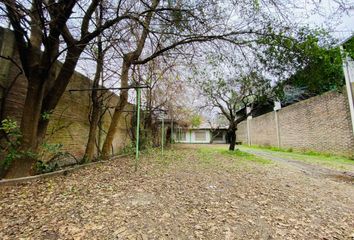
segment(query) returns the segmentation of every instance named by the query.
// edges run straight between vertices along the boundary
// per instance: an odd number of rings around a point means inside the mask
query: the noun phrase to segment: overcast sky
[[[348,7],[347,11],[343,12],[338,12],[338,4],[333,0],[317,0],[322,3],[320,3],[320,9],[316,8],[315,4],[311,4],[312,0],[299,0],[305,8],[295,10],[294,14],[298,19],[304,23],[307,23],[311,26],[318,26],[326,29],[330,27],[330,31],[333,36],[342,40],[350,36],[354,33],[354,1],[350,0],[347,1]]]

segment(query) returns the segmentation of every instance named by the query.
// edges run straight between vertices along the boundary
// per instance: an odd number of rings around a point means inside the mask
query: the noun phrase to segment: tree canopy
[[[175,69],[180,70],[182,65],[191,69],[194,63],[207,58],[213,63],[205,72],[205,83],[201,89],[219,98],[228,98],[222,103],[218,102],[219,108],[231,122],[234,122],[238,108],[264,99],[276,76],[289,76],[299,69],[306,72],[306,66],[324,63],[328,75],[334,74],[335,70],[326,68],[331,61],[331,53],[328,58],[321,58],[325,53],[318,46],[327,44],[324,31],[304,27],[297,21],[291,21],[290,17],[298,6],[298,1],[263,0],[259,1],[233,0],[221,1],[208,0],[204,1],[169,1],[154,0],[150,2],[138,0],[36,0],[16,1],[2,0],[0,4],[1,21],[10,25],[13,30],[22,68],[28,84],[20,128],[21,135],[19,151],[36,153],[44,140],[51,115],[63,94],[77,66],[88,55],[96,57],[94,61],[98,70],[109,69],[109,73],[101,73],[109,78],[104,84],[127,88],[133,84],[143,84],[143,78],[136,78],[137,68],[143,69],[153,61],[162,62],[160,66],[172,64]],[[105,159],[112,154],[113,138],[116,134],[118,121],[131,96],[126,88],[119,93],[120,98],[113,110],[111,122],[102,147],[99,151]],[[19,175],[28,174],[37,159],[16,157],[13,161],[13,169],[24,167]],[[226,77],[219,75],[211,69],[226,60],[232,63],[228,66],[222,64],[219,73],[228,68],[237,69]],[[346,9],[348,0],[335,1],[338,9]],[[94,141],[96,129],[93,126],[90,140],[91,146]],[[97,88],[100,74],[96,71],[95,85]],[[96,93],[92,92],[94,106],[99,106],[95,98]],[[92,148],[87,155],[90,160],[94,152]],[[104,56],[111,59],[102,65]],[[63,64],[54,64],[59,58]],[[315,74],[319,68],[312,67]],[[318,81],[326,82],[319,76]],[[160,100],[167,97],[155,97]],[[97,123],[97,117],[91,121]],[[107,46],[109,50],[103,53]],[[214,78],[208,79],[208,75]]]

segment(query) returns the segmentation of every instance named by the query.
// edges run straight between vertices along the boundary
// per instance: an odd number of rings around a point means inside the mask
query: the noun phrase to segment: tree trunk
[[[120,94],[118,103],[117,104],[111,121],[107,135],[102,148],[102,157],[103,159],[107,159],[110,155],[113,141],[115,135],[117,131],[118,123],[122,113],[127,103],[128,95],[128,89],[123,89]],[[129,69],[131,65],[131,61],[124,59],[123,62],[121,80],[121,87],[128,87],[128,83]]]
[[[149,140],[151,144],[154,144],[153,138],[152,119],[152,90],[150,87],[147,91],[147,97],[146,104],[147,104],[146,108],[147,112],[144,115],[144,126],[145,138]],[[150,82],[149,85],[151,86]]]
[[[100,118],[99,120],[99,117],[100,113],[99,104],[94,104],[90,118],[90,126],[88,139],[85,152],[84,159],[86,161],[91,162],[94,157],[95,153],[96,140],[97,134],[97,130]]]
[[[60,98],[63,94],[74,72],[76,64],[83,48],[72,48],[68,53],[67,58],[62,67],[51,89],[47,92],[45,84],[49,81],[47,75],[43,75],[42,69],[35,69],[35,65],[31,70],[31,76],[27,75],[28,83],[27,92],[21,122],[21,135],[22,133],[21,144],[19,150],[24,153],[36,153],[38,146],[42,143],[45,136],[49,120],[49,119],[41,119],[41,113],[50,112],[55,108]],[[26,176],[34,173],[32,167],[36,160],[28,156],[24,156],[14,160],[6,174],[6,178]]]
[[[94,89],[99,88],[99,83],[103,69],[103,62],[104,56],[102,44],[102,39],[100,35],[97,38],[97,44],[98,50],[97,48],[96,65],[96,70],[94,79],[93,84],[93,88],[91,96],[92,102],[92,111],[90,117],[90,126],[88,139],[85,151],[84,158],[85,161],[91,162],[94,157],[96,144],[97,130],[100,120],[100,111],[101,113],[100,104],[100,100],[98,95],[98,91]],[[99,11],[96,11],[96,18],[97,26],[101,28],[102,10],[101,4],[99,7]]]
[[[19,151],[25,154],[20,157],[13,160],[6,174],[6,178],[13,178],[27,176],[33,174],[34,172],[32,168],[36,160],[32,157],[30,157],[28,153],[36,153],[38,145],[37,136],[37,127],[41,117],[41,109],[44,91],[44,87],[39,83],[38,84],[38,79],[30,80],[29,78],[26,97],[21,121],[21,126],[20,128],[22,136]]]
[[[35,163],[36,162],[34,158],[30,158],[25,156],[20,156],[22,157],[16,158],[12,161],[10,166],[8,170],[7,170],[5,174],[5,178],[9,179],[12,178],[16,178],[28,176],[33,175],[35,171],[34,170],[33,168]]]
[[[134,61],[139,58],[143,50],[149,31],[151,20],[154,14],[154,11],[157,7],[160,1],[158,0],[154,0],[150,9],[143,23],[144,27],[140,36],[137,42],[136,50],[124,55],[123,60],[121,79],[121,87],[128,87],[129,70]],[[114,137],[117,131],[118,123],[122,113],[127,103],[128,95],[128,88],[121,91],[118,104],[115,109],[109,129],[104,143],[102,149],[102,156],[105,160],[109,157]]]
[[[31,84],[29,81],[29,87],[27,88],[27,92],[21,123],[21,131],[22,135],[21,146],[22,150],[33,150],[37,148],[37,130],[38,122],[40,121],[43,96],[43,88],[38,84]]]
[[[82,45],[80,48],[76,47],[72,47],[68,52],[66,59],[64,63],[60,69],[60,71],[54,82],[52,87],[45,92],[45,98],[44,96],[41,112],[51,112],[54,110],[65,91],[67,86],[69,83],[74,72],[79,58],[81,54],[84,49]],[[38,143],[41,144],[44,140],[48,125],[50,119],[41,119],[39,122],[37,135],[38,139]]]
[[[236,140],[236,127],[234,126],[230,126],[228,130],[228,134],[230,142],[229,149],[230,151],[234,151],[235,150]]]
[[[94,158],[95,152],[96,140],[97,134],[97,130],[100,120],[100,115],[101,111],[100,106],[100,102],[97,90],[93,90],[91,98],[92,98],[92,111],[90,117],[90,126],[88,139],[85,152],[84,159],[89,162]],[[93,88],[97,88],[99,86],[99,82],[100,78],[102,72],[103,64],[102,58],[99,58],[97,65],[96,72],[93,85]]]

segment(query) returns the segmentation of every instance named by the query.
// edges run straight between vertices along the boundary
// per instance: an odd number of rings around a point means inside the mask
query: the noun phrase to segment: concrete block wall
[[[86,89],[92,87],[92,81],[81,74],[76,72],[73,76],[64,94],[60,100],[58,105],[50,117],[50,123],[47,131],[46,142],[63,144],[63,151],[67,151],[78,157],[82,157],[84,153],[89,130],[90,91],[72,92],[67,91],[70,89]],[[3,94],[19,72],[18,68],[8,60],[0,59],[0,99],[3,104],[0,105],[0,109],[3,113],[3,118],[10,118],[16,121],[20,127],[20,124],[26,93],[27,81],[23,74],[19,76],[8,93],[5,99]],[[118,125],[118,130],[113,142],[112,148],[113,154],[117,153],[119,150],[130,143],[130,139],[128,134],[128,130],[131,126],[132,113],[123,113]],[[0,28],[0,47],[2,55],[8,56],[20,63],[18,54],[16,52],[13,42],[13,35],[11,31]],[[115,105],[120,97],[108,91],[105,93],[111,96],[105,105],[112,106],[105,114],[103,118],[103,133],[102,140],[109,126]],[[125,110],[133,110],[134,106],[130,104]]]
[[[321,152],[350,156],[354,156],[354,137],[352,128],[348,102],[345,90],[342,92],[332,91],[285,107],[278,111],[279,139],[280,147],[285,148],[292,148],[298,150],[311,150]],[[277,125],[275,119],[275,112],[271,112],[249,120],[250,128],[250,136],[251,144],[258,145],[278,146]],[[237,141],[247,144],[248,138],[246,121],[239,124],[237,132]]]

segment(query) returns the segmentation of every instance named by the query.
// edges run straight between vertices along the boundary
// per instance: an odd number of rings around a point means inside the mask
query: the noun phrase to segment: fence
[[[350,156],[354,156],[354,138],[349,108],[347,95],[345,91],[341,92],[332,91],[291,105],[276,111],[271,112],[242,122],[238,125],[237,136],[237,141],[241,142],[244,144],[270,146],[274,146],[284,148],[291,148],[299,150],[311,150],[321,152]]]

